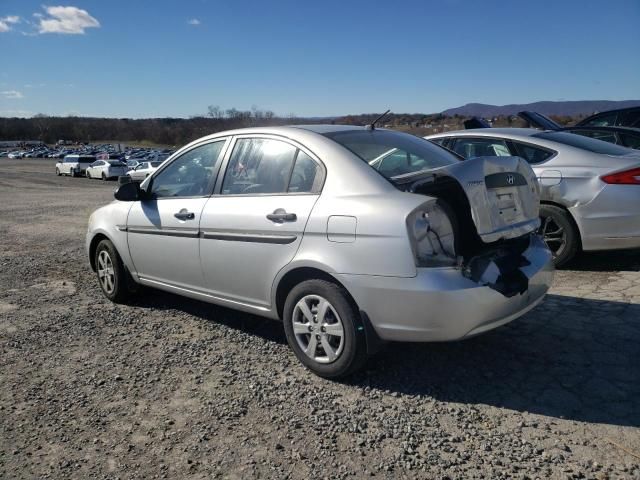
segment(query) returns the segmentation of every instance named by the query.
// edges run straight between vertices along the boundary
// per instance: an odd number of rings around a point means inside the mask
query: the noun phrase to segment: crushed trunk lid
[[[519,157],[478,157],[419,174],[411,174],[392,178],[399,187],[411,191],[416,191],[428,184],[444,177],[452,178],[461,186],[468,200],[472,218],[479,236],[484,243],[488,243],[516,238],[536,231],[540,225],[539,214],[539,187],[535,174],[527,162]]]

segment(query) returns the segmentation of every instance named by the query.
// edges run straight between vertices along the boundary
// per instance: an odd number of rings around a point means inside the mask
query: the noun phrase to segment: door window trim
[[[316,154],[300,143],[286,136],[274,134],[247,133],[232,136],[224,156],[214,190],[211,196],[216,197],[254,197],[281,196],[285,195],[292,196],[320,195],[323,189],[326,178],[326,167]],[[319,172],[322,176],[317,191],[309,192],[289,192],[263,193],[250,193],[222,194],[222,188],[228,165],[232,154],[238,140],[243,139],[253,139],[258,138],[276,140],[286,143],[309,156],[315,162],[319,168]],[[292,174],[299,152],[296,152],[295,158],[291,170],[290,175]],[[289,188],[289,184],[287,184],[287,189]]]

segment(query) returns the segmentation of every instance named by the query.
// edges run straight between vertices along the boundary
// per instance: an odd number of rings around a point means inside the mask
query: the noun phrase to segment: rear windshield
[[[156,168],[160,166],[162,163],[162,161],[151,161],[153,162],[149,162],[151,166],[152,167]]]
[[[109,160],[108,163],[112,166],[124,166],[126,165],[122,162],[118,160]]]
[[[591,138],[581,135],[565,132],[543,132],[532,135],[535,137],[556,142],[596,153],[610,155],[619,156],[629,154],[630,150],[607,142]]]
[[[90,156],[82,156],[77,160],[81,163],[92,163],[97,160],[95,159],[97,158]]]
[[[378,171],[387,178],[391,178],[458,163],[459,159],[447,150],[424,139],[403,133],[383,130],[353,130],[349,131],[331,132],[323,134],[349,150]]]

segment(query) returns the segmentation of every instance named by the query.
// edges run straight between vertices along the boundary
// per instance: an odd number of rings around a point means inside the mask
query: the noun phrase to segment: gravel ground
[[[55,176],[51,160],[0,160],[0,478],[339,478],[371,476],[377,478],[640,478],[640,256],[637,251],[584,255],[568,270],[558,272],[554,288],[543,304],[521,319],[488,334],[456,344],[390,345],[371,360],[366,370],[344,383],[322,380],[303,369],[287,346],[281,324],[156,291],[146,291],[130,306],[114,305],[104,299],[82,250],[87,217],[94,208],[110,201],[114,183]]]

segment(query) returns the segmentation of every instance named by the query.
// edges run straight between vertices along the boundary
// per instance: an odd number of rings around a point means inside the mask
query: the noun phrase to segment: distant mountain
[[[503,115],[514,115],[521,111],[526,110],[535,111],[542,114],[549,115],[589,115],[598,112],[609,110],[636,106],[640,106],[640,100],[611,101],[605,100],[589,100],[587,101],[544,101],[525,104],[513,104],[500,106],[477,103],[470,103],[463,106],[444,110],[442,114],[452,116],[456,114],[465,116],[493,117]]]

